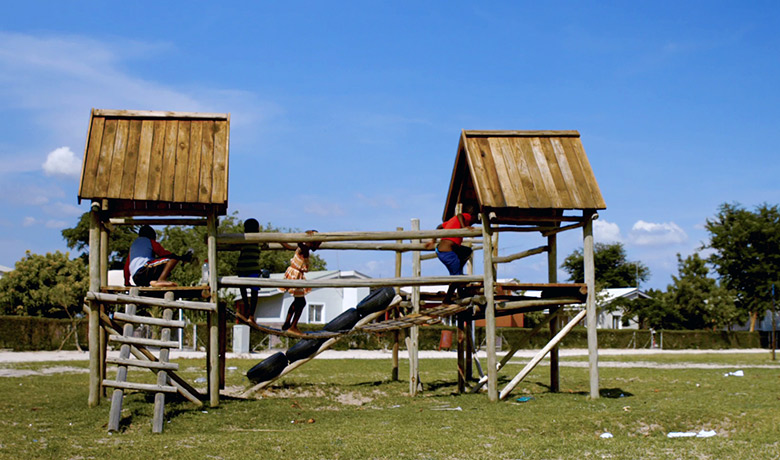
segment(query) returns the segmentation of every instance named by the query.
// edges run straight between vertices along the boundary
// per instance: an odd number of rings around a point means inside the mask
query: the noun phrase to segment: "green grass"
[[[0,378],[0,458],[136,458],[421,459],[532,459],[779,458],[780,444],[776,423],[780,409],[780,369],[745,369],[745,377],[723,377],[723,370],[689,369],[601,368],[602,399],[589,400],[587,369],[561,367],[561,393],[548,392],[549,367],[538,367],[506,401],[492,404],[485,395],[455,395],[455,362],[451,360],[421,360],[422,396],[408,397],[408,381],[389,382],[390,362],[381,360],[314,360],[260,395],[259,400],[224,399],[219,407],[198,409],[188,402],[167,403],[165,433],[151,434],[152,396],[129,393],[125,399],[121,433],[107,434],[108,401],[93,409],[87,408],[87,373],[69,373]],[[234,393],[248,385],[243,373],[256,362],[229,361],[227,388]],[[712,355],[686,355],[683,361],[749,365],[755,356]],[[86,368],[87,362],[4,365],[0,369],[42,370],[56,366]],[[182,374],[191,381],[206,374],[203,361],[182,360]],[[666,436],[669,431],[696,431],[713,428],[717,437],[673,439]],[[501,374],[500,389],[522,366],[510,364]],[[134,371],[133,380],[154,381],[152,374]],[[533,396],[527,403],[515,402],[518,396]],[[403,360],[400,374],[404,379],[409,373]],[[599,439],[601,432],[613,433],[613,439]]]

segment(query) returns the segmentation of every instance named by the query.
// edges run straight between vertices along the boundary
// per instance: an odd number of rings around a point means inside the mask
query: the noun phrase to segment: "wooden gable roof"
[[[473,204],[484,210],[494,211],[499,215],[520,217],[527,216],[562,215],[563,210],[592,210],[605,209],[606,205],[582,145],[578,131],[464,131],[461,137],[444,212],[444,219],[454,216],[456,203]]]
[[[83,162],[79,194],[79,199],[101,200],[108,199],[112,208],[171,210],[197,210],[216,205],[223,215],[227,208],[228,186],[229,114],[109,110],[93,109]]]

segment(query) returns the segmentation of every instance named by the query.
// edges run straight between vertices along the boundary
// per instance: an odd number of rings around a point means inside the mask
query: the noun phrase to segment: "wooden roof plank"
[[[568,185],[567,189],[569,193],[571,201],[570,209],[576,209],[581,208],[584,201],[580,187],[576,186],[570,186],[577,184],[567,156],[563,146],[559,139],[552,138],[550,142],[560,170],[564,183]]]
[[[575,153],[586,180],[586,182],[590,192],[589,199],[590,197],[588,208],[597,209],[605,209],[606,205],[600,191],[599,187],[592,169],[583,147],[579,139],[566,139],[566,141],[571,142],[572,149]]]
[[[142,122],[139,145],[139,155],[138,159],[134,191],[134,199],[141,200],[147,200],[149,196],[149,173],[151,161],[151,156],[154,128],[154,122],[150,120],[143,120]]]
[[[153,120],[154,129],[149,170],[149,177],[147,194],[149,200],[156,201],[160,199],[162,163],[163,153],[165,141],[165,120]]]
[[[115,143],[118,120],[112,119],[108,119],[105,123],[104,132],[98,162],[96,181],[94,188],[95,196],[107,197],[108,186],[110,173],[111,163]]]
[[[532,150],[542,182],[544,186],[544,192],[548,200],[549,206],[551,208],[562,208],[562,201],[559,196],[551,171],[550,165],[548,163],[540,138],[536,137],[530,139],[531,141]]]
[[[483,157],[483,162],[486,173],[486,186],[493,197],[493,201],[497,204],[498,207],[506,207],[507,203],[498,174],[494,160],[495,154],[492,149],[488,139],[478,139],[477,144],[479,145],[480,153]]]
[[[521,181],[516,179],[520,176],[514,154],[507,140],[503,138],[491,138],[489,141],[493,155],[496,168],[502,188],[507,206],[515,206],[527,204],[527,198]]]
[[[227,122],[216,121],[214,124],[215,133],[214,138],[214,164],[213,179],[211,201],[213,203],[227,202],[227,191],[228,183],[227,172],[228,174],[227,164],[228,158],[226,154],[227,149],[228,133]]]
[[[130,110],[94,109],[94,116],[109,117],[137,118],[150,119],[201,119],[224,120],[228,119],[228,114],[222,113],[179,112],[173,111],[154,111]]]
[[[550,173],[552,177],[557,194],[560,201],[560,205],[555,207],[569,209],[574,208],[574,202],[569,191],[569,186],[564,179],[558,160],[551,142],[553,138],[540,138],[539,140],[546,158]]]
[[[178,120],[165,120],[165,135],[163,147],[163,155],[161,165],[160,201],[173,201],[175,178],[177,141],[178,129]]]
[[[575,130],[563,130],[559,131],[543,130],[464,130],[465,135],[468,137],[491,137],[495,138],[502,137],[506,138],[517,137],[580,137],[580,133]]]
[[[471,174],[472,178],[486,177],[486,173],[478,145],[473,139],[467,139],[465,145],[467,161]],[[491,206],[493,201],[489,191],[484,185],[484,181],[474,181],[474,188],[477,193],[478,198],[481,204],[485,206]]]
[[[190,128],[193,122],[182,120],[178,122],[177,131],[176,153],[174,179],[173,201],[180,202],[186,202],[187,175],[189,167],[190,137]]]
[[[198,203],[206,203],[210,202],[212,188],[213,170],[214,142],[214,122],[209,120],[203,123],[203,127],[201,147],[201,160],[200,183],[198,197]]]
[[[91,121],[88,144],[85,150],[85,155],[84,164],[82,170],[82,178],[79,196],[85,196],[90,197],[94,196],[95,192],[94,188],[97,174],[99,155],[101,148],[104,129],[105,119],[101,117],[93,117]]]
[[[523,138],[517,140],[514,144],[521,148],[519,149],[523,158],[533,186],[534,193],[532,198],[529,202],[529,208],[549,208],[553,207],[551,198],[548,192],[547,186],[540,170],[534,150],[533,142],[533,138]]]
[[[516,180],[522,188],[526,201],[517,203],[517,207],[524,208],[534,208],[539,207],[539,203],[533,176],[530,168],[526,159],[526,155],[524,147],[521,143],[507,139],[506,143],[509,148],[509,154],[511,155],[510,164],[514,164],[516,169],[514,171]]]
[[[141,120],[134,119],[129,121],[127,149],[125,155],[123,167],[124,172],[122,178],[119,196],[123,198],[133,198],[140,144],[140,135],[142,123]]]
[[[115,141],[108,180],[107,197],[112,198],[116,198],[120,197],[121,188],[124,170],[125,156],[127,151],[129,131],[129,120],[119,120],[117,126]]]
[[[203,121],[192,121],[190,126],[189,158],[188,171],[186,181],[185,202],[198,202],[199,187],[200,181],[201,159],[201,145]]]

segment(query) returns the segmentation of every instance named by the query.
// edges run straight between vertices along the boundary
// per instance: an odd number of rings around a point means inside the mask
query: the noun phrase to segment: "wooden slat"
[[[531,139],[525,138],[520,139],[516,139],[512,144],[522,162],[521,168],[525,170],[524,183],[524,188],[527,193],[529,208],[551,208],[550,200],[546,198],[544,184],[538,169],[533,153],[533,148],[531,143]],[[525,180],[529,183],[526,185]]]
[[[103,380],[103,385],[109,387],[150,392],[156,392],[177,393],[177,387],[167,385],[163,386],[154,384],[147,384],[127,382],[122,382],[114,380]]]
[[[162,163],[165,140],[165,120],[154,120],[154,130],[149,171],[148,194],[148,200],[156,201],[160,199],[160,192],[162,177]]]
[[[106,197],[111,198],[119,198],[122,184],[126,151],[127,151],[129,130],[129,120],[119,120],[118,122],[110,170]]]
[[[573,149],[576,153],[588,185],[590,192],[589,208],[596,209],[605,209],[606,205],[602,196],[595,176],[583,147],[579,139],[567,139],[567,141],[571,143]]]
[[[80,197],[84,197],[93,198],[97,196],[95,193],[95,186],[98,167],[99,157],[102,145],[102,141],[104,130],[105,119],[101,117],[97,117],[93,115],[92,121],[90,129],[88,146],[85,152],[85,159],[82,173],[81,188],[79,194]]]
[[[203,119],[226,120],[229,114],[219,113],[180,112],[170,111],[152,111],[124,110],[94,109],[95,116],[108,117],[144,118],[167,118],[190,119]]]
[[[580,133],[575,130],[563,130],[559,131],[543,130],[465,130],[464,132],[467,137],[576,137],[580,137]]]
[[[141,130],[138,163],[135,182],[134,195],[135,200],[147,200],[149,196],[149,172],[151,161],[151,156],[154,128],[154,122],[149,120],[143,120]]]
[[[186,182],[186,192],[185,201],[193,203],[198,201],[200,179],[201,159],[201,143],[203,127],[203,121],[191,121],[189,149],[189,159],[188,172]]]
[[[474,186],[479,198],[480,202],[483,206],[496,206],[493,202],[493,197],[486,185],[484,179],[487,174],[485,170],[484,161],[479,149],[479,145],[475,139],[468,139],[466,144],[467,148],[467,152],[468,162],[471,168],[472,177],[476,179]]]
[[[117,120],[113,119],[108,119],[105,123],[103,138],[98,163],[94,192],[96,197],[107,197],[108,183],[111,165],[111,160],[115,143],[117,124]]]
[[[549,201],[550,207],[560,209],[562,206],[562,201],[558,195],[556,187],[542,146],[540,138],[530,138],[534,159],[536,162],[538,172],[544,185],[544,192]]]
[[[518,206],[527,206],[527,199],[526,194],[523,188],[522,178],[522,174],[519,170],[515,153],[509,144],[508,140],[504,138],[489,139],[494,158],[497,173],[501,182],[502,188],[507,206],[517,207]]]
[[[584,202],[580,188],[576,182],[568,157],[560,140],[561,139],[554,138],[550,140],[555,155],[564,181],[573,203],[571,208],[576,209],[582,209]]]
[[[125,156],[125,161],[123,167],[123,172],[121,189],[119,195],[121,198],[132,199],[134,195],[134,190],[135,186],[141,137],[141,130],[142,122],[139,120],[130,120],[128,134],[127,150]]]
[[[108,357],[106,359],[106,363],[124,366],[131,366],[149,369],[166,370],[178,370],[179,367],[178,363],[173,363],[154,361],[147,361],[136,359],[127,359]]]
[[[590,205],[594,204],[593,191],[591,188],[591,180],[589,172],[583,168],[580,158],[580,153],[575,146],[580,141],[577,139],[560,139],[567,157],[568,163],[572,169],[573,174],[580,194],[584,200],[582,204],[583,208]]]
[[[143,324],[176,328],[183,328],[186,326],[186,322],[182,321],[174,320],[167,321],[163,319],[145,316],[131,315],[127,315],[117,311],[114,315],[114,319],[119,321],[130,322],[136,324]]]
[[[186,198],[187,176],[189,165],[190,139],[190,128],[192,121],[186,120],[178,121],[178,131],[176,147],[175,172],[173,176],[173,200],[176,202],[185,202]]]
[[[483,157],[483,162],[486,174],[485,178],[487,187],[493,196],[493,202],[497,204],[497,207],[506,207],[506,201],[499,176],[498,175],[494,158],[495,154],[492,150],[488,139],[477,139],[477,144],[479,145],[480,153]]]
[[[546,159],[547,163],[560,203],[559,208],[571,209],[575,207],[574,202],[568,189],[568,184],[564,181],[561,169],[558,163],[557,156],[555,155],[554,148],[551,142],[552,138],[540,138],[539,140]]]
[[[178,124],[178,120],[165,120],[165,135],[161,167],[160,196],[160,201],[173,201],[176,163]]]
[[[178,301],[169,301],[162,299],[151,297],[144,297],[119,294],[111,294],[89,291],[86,295],[87,300],[97,300],[104,303],[117,304],[125,304],[129,303],[172,308],[179,308],[202,311],[216,311],[216,304],[208,302],[201,302],[177,300]]]
[[[166,341],[162,340],[131,337],[127,337],[119,335],[110,335],[108,340],[113,342],[136,345],[147,346],[151,346],[165,348],[171,348],[178,347],[178,341]]]
[[[214,122],[206,120],[203,124],[203,128],[201,144],[201,165],[199,189],[197,202],[202,203],[206,203],[210,202],[212,187],[213,159],[214,147]]]
[[[214,149],[214,163],[211,203],[227,203],[228,169],[228,122],[215,122]]]

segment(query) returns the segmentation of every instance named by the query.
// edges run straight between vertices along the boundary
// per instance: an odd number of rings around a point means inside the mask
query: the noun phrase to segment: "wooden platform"
[[[162,298],[166,292],[173,292],[175,298],[184,299],[210,298],[210,290],[209,285],[198,285],[196,286],[153,287],[137,287],[141,295],[149,297],[158,297]],[[100,292],[118,294],[129,294],[131,288],[136,288],[136,286],[114,286],[109,285],[100,287]]]

